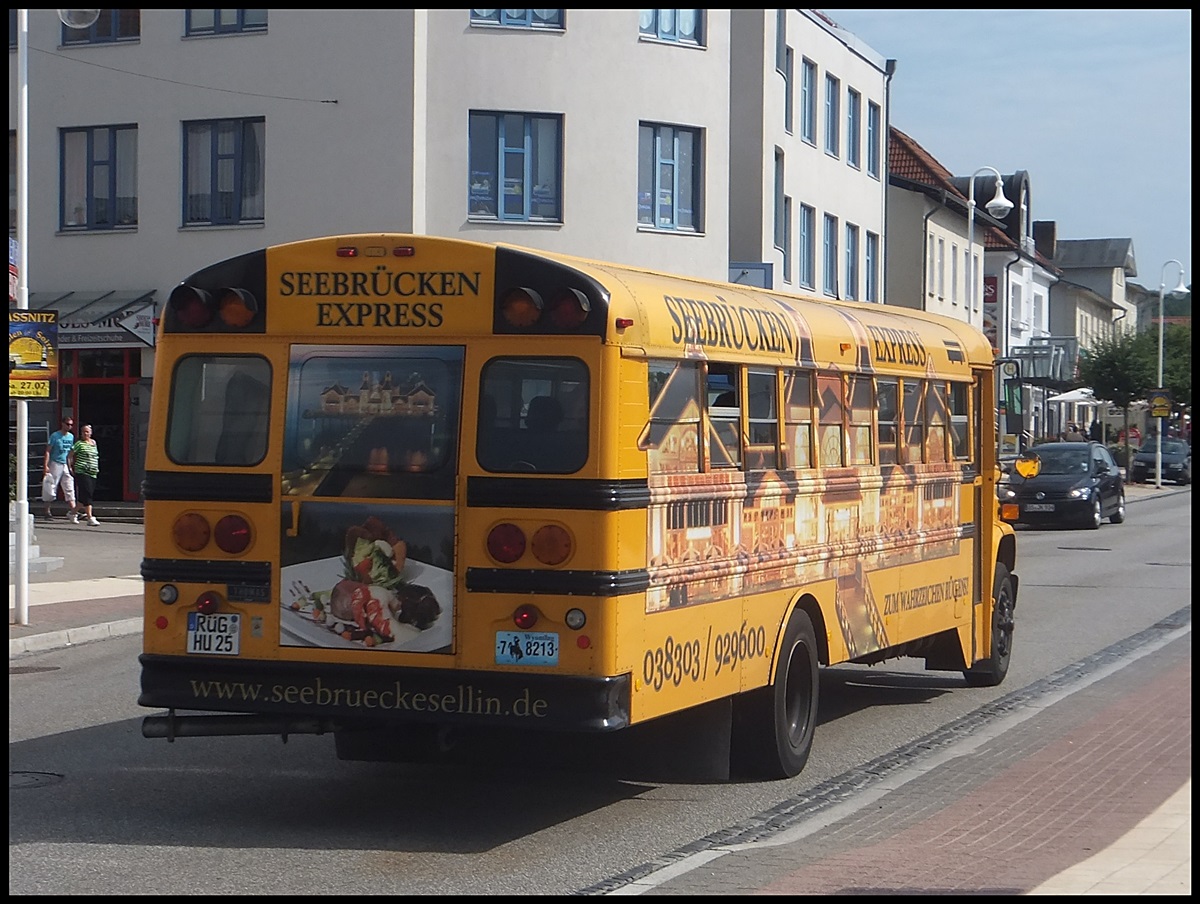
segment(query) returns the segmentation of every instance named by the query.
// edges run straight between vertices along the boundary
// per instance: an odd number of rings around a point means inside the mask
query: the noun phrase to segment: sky
[[[1179,283],[1179,260],[1189,286],[1193,278],[1191,255],[1191,10],[913,10],[821,9],[830,18],[862,40],[884,58],[897,60],[892,83],[891,124],[913,138],[954,175],[966,177],[985,165],[1007,174],[1022,169],[1029,174],[1032,221],[1055,220],[1059,239],[1132,238],[1138,273],[1130,281],[1155,290],[1164,281],[1168,292]]]

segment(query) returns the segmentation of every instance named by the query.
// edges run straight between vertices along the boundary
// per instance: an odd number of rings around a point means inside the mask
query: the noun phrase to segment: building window
[[[861,95],[853,89],[848,89],[847,120],[847,163],[856,168],[860,167],[861,139]]]
[[[836,157],[840,152],[840,124],[839,120],[840,100],[840,81],[832,75],[827,74],[825,80],[825,147],[826,153]]]
[[[561,117],[527,114],[472,111],[469,118],[469,146],[468,213],[471,218],[489,218],[508,221],[544,221],[561,222]]]
[[[800,205],[799,227],[799,284],[810,289],[815,288],[815,242],[816,238],[815,209],[805,204]]]
[[[18,19],[18,13],[17,9],[10,9],[9,20],[9,42],[10,50],[14,50],[18,49],[18,30],[19,26]]]
[[[817,93],[817,64],[805,58],[802,62],[801,93],[801,135],[802,139],[814,145],[816,144],[817,117]]]
[[[879,302],[879,236],[869,231],[866,234],[865,259],[865,300],[869,302]]]
[[[792,197],[784,195],[783,204],[784,233],[783,238],[783,278],[785,282],[790,283],[792,279]]]
[[[267,9],[187,9],[185,19],[185,34],[189,36],[200,35],[243,33],[246,32],[265,32],[267,28]]]
[[[936,270],[937,288],[937,295],[939,299],[945,299],[945,242],[943,238],[938,238],[937,243],[937,266]]]
[[[61,25],[61,44],[66,45],[77,45],[110,43],[139,40],[140,34],[140,9],[103,9],[95,23],[87,28],[79,29]]]
[[[786,26],[787,14],[787,9],[776,9],[776,69],[784,73],[785,58],[787,50]]]
[[[980,309],[980,293],[977,289],[983,275],[980,269],[980,261],[978,253],[972,256],[973,265],[971,271],[973,284],[969,290],[971,293],[973,301],[973,307],[976,312]]]
[[[472,25],[496,25],[521,28],[544,28],[561,30],[563,26],[563,9],[470,9],[470,21]]]
[[[62,169],[60,191],[60,230],[106,230],[137,225],[137,126],[110,126],[60,130]]]
[[[836,276],[838,268],[837,240],[838,226],[837,218],[825,213],[824,218],[824,224],[823,289],[826,294],[837,297],[837,281]]]
[[[639,127],[638,175],[638,225],[663,229],[698,232],[703,228],[699,207],[701,198],[701,144],[700,131],[666,125],[642,123]]]
[[[954,305],[957,305],[959,301],[959,293],[958,280],[959,276],[958,263],[958,246],[952,243],[951,250],[951,300]]]
[[[639,30],[641,36],[679,43],[703,46],[702,21],[702,10],[698,9],[640,9]]]
[[[184,122],[184,225],[190,226],[262,223],[265,216],[264,170],[265,166],[265,119],[257,118]]]
[[[858,300],[859,264],[859,228],[852,224],[846,224],[845,272],[845,299]]]
[[[873,102],[868,102],[867,135],[867,173],[873,177],[880,178],[880,161],[881,157],[880,146],[882,133],[881,124],[881,109],[879,105]]]
[[[785,93],[784,126],[787,133],[792,135],[794,128],[794,55],[791,47],[785,49],[784,67],[783,74],[785,82]]]
[[[781,250],[785,249],[784,238],[785,222],[783,206],[784,194],[784,152],[777,147],[774,152],[774,223],[773,230],[775,247]]]

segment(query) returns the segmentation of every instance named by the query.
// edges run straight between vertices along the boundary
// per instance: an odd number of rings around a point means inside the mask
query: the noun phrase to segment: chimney
[[[1056,221],[1034,221],[1033,226],[1033,235],[1036,252],[1051,262],[1055,259],[1057,238]]]

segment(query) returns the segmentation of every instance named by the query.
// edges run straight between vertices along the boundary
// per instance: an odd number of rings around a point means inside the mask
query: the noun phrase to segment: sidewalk
[[[1103,671],[1069,693],[1022,700],[982,722],[947,727],[945,744],[926,738],[896,753],[897,764],[869,763],[842,786],[826,790],[824,803],[808,797],[786,813],[767,813],[755,826],[734,827],[588,891],[594,894],[1076,894],[1191,894],[1191,673],[1190,618],[1163,640],[1163,653]],[[29,576],[29,625],[10,625],[10,658],[142,631],[142,524],[106,522],[95,528],[38,520],[34,532],[44,554],[63,556],[62,569]],[[1128,485],[1127,500],[1135,520],[1138,503],[1157,496],[1189,491],[1191,487]],[[14,590],[10,573],[10,623],[14,612]]]

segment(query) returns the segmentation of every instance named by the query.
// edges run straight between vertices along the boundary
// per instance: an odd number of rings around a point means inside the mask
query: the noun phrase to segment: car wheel
[[[1085,525],[1086,529],[1093,530],[1099,529],[1103,521],[1101,503],[1098,493],[1093,497],[1090,515]]]
[[[1112,524],[1122,524],[1125,520],[1125,514],[1126,508],[1124,491],[1119,494],[1117,506],[1113,513],[1111,514],[1109,519]]]
[[[997,563],[995,573],[993,591],[993,609],[990,654],[988,658],[980,661],[963,673],[966,683],[973,687],[990,687],[999,685],[1004,679],[1008,670],[1012,653],[1015,605],[1015,594],[1011,577],[1005,565]]]

